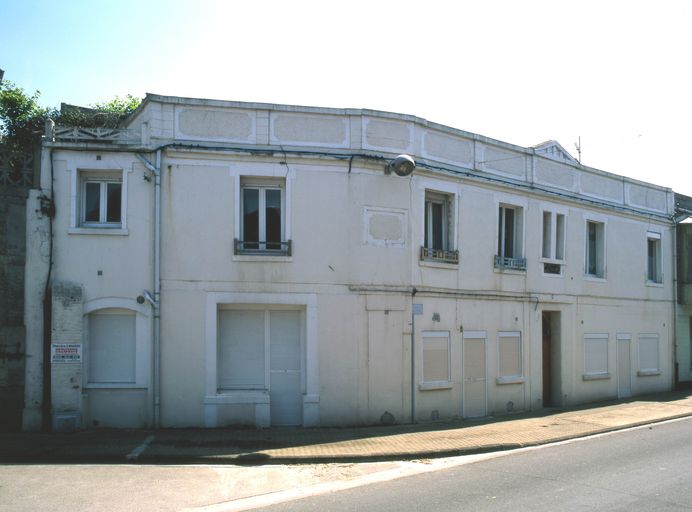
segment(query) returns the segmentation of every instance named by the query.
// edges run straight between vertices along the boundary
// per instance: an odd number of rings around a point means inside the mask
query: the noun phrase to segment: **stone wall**
[[[0,431],[20,430],[24,395],[25,338],[24,313],[24,294],[26,239],[26,200],[29,188],[33,187],[36,171],[33,156],[12,154],[0,145],[0,402],[3,408],[0,417]]]

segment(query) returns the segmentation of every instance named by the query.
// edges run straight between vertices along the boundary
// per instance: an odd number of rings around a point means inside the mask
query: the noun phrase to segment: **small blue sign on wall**
[[[412,303],[413,310],[413,314],[416,315],[422,315],[423,313],[423,304],[419,303],[414,303],[413,305]]]

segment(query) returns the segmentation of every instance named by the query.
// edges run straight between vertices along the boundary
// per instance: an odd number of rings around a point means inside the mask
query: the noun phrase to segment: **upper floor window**
[[[525,270],[526,266],[526,261],[523,257],[522,243],[523,221],[523,209],[520,207],[502,204],[499,206],[498,227],[498,252],[495,258],[495,267],[521,270]]]
[[[586,224],[586,264],[585,269],[586,275],[601,278],[605,278],[605,223],[588,220]]]
[[[106,173],[81,173],[81,190],[80,225],[87,227],[112,227],[119,228],[122,224],[122,185],[121,172],[108,172]]]
[[[426,191],[425,196],[424,227],[424,244],[421,248],[421,259],[439,261],[447,263],[458,263],[458,251],[453,248],[454,230],[454,212],[453,195]]]
[[[69,170],[70,176],[70,205],[68,234],[96,235],[127,235],[128,176],[133,169],[85,169],[73,168]]]
[[[272,255],[291,255],[291,242],[285,239],[285,220],[286,214],[285,201],[285,180],[241,180],[240,209],[240,239],[236,239],[235,250],[236,254],[253,254],[258,253]]]
[[[661,233],[647,232],[647,281],[654,283],[662,283],[661,256]]]
[[[562,274],[564,262],[565,232],[565,214],[557,213],[550,211],[543,211],[542,248],[543,268],[545,274],[554,274],[558,275]]]

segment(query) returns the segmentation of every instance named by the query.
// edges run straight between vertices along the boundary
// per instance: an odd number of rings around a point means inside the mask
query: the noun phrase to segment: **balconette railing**
[[[453,264],[458,264],[459,260],[459,250],[448,250],[428,248],[421,246],[420,259],[424,261],[432,261]]]
[[[234,239],[234,255],[255,255],[278,256],[292,256],[292,242],[291,240],[280,242],[254,241],[247,241],[236,239]]]
[[[494,258],[494,264],[495,268],[503,269],[518,270],[522,271],[526,270],[526,258],[512,258],[495,255]]]

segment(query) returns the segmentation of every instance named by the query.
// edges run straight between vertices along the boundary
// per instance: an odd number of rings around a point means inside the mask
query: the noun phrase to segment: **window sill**
[[[524,384],[526,381],[526,377],[515,376],[511,377],[496,377],[496,385],[500,385]]]
[[[425,391],[444,390],[453,388],[453,383],[450,381],[437,381],[435,382],[421,382],[418,387],[420,391]]]
[[[586,274],[588,275],[584,275],[584,280],[593,282],[604,283],[607,281],[605,277],[599,277],[594,275],[590,275]]]
[[[649,370],[641,370],[637,371],[637,376],[642,377],[654,376],[658,376],[661,375],[661,371],[656,369],[653,369]]]
[[[68,234],[77,235],[99,235],[122,236],[126,236],[130,234],[128,229],[119,228],[79,227],[72,227],[67,230]]]
[[[646,283],[645,283],[647,287],[662,288],[664,287],[663,283],[661,282],[650,281],[646,281]]]
[[[423,267],[434,268],[446,269],[451,270],[458,270],[458,263],[446,262],[442,261],[438,261],[426,259],[427,260],[419,260],[419,266]]]
[[[132,383],[89,383],[82,387],[84,390],[97,389],[124,389],[143,390],[148,389],[147,385]]]
[[[603,380],[607,380],[611,378],[611,374],[608,372],[602,372],[604,373],[583,374],[582,376],[582,380],[585,381]]]

